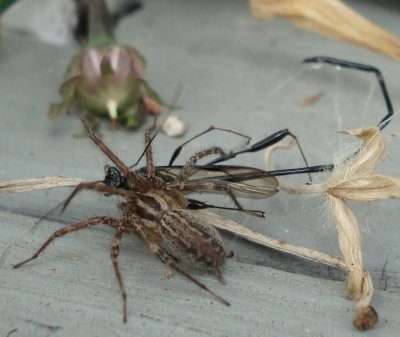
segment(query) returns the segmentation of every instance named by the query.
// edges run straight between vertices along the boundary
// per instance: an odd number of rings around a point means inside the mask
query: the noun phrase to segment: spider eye
[[[123,186],[124,185],[126,181],[124,176],[121,173],[116,167],[109,167],[107,170],[105,178],[103,182],[107,185],[118,188]]]

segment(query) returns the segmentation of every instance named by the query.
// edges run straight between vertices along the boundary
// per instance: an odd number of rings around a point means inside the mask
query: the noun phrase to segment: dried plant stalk
[[[62,187],[75,186],[84,181],[84,180],[78,178],[58,177],[44,177],[42,178],[35,178],[22,180],[18,180],[0,183],[0,193],[14,193],[55,188],[56,187]],[[39,222],[37,222],[32,226],[20,236],[9,242],[3,251],[0,256],[0,267],[2,267],[11,247],[23,239],[25,235],[33,233]]]
[[[258,19],[265,19],[277,16],[282,17],[290,21],[295,25],[301,28],[333,38],[350,42],[386,55],[396,60],[400,60],[400,39],[374,24],[363,17],[338,0],[250,0],[251,11],[253,16]]]
[[[35,190],[50,189],[50,188],[61,187],[75,186],[80,183],[84,181],[84,180],[78,178],[56,177],[46,177],[42,178],[37,178],[22,180],[18,180],[0,183],[0,193],[10,193],[23,192]]]
[[[218,215],[214,213],[203,210],[199,211],[208,219],[212,221],[213,225],[218,228],[231,233],[242,237],[250,241],[266,247],[294,255],[303,258],[321,263],[345,271],[349,271],[347,264],[342,257],[327,254],[306,248],[293,245],[291,245],[283,241],[274,239],[253,231],[233,221]]]

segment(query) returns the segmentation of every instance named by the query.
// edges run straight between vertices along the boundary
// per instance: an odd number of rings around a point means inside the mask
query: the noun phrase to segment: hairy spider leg
[[[124,228],[124,227],[120,225],[116,227],[116,232],[111,252],[111,257],[115,273],[119,286],[123,304],[123,322],[127,324],[127,294],[125,288],[124,282],[122,276],[120,272],[118,261],[118,257],[120,249],[120,244]]]
[[[231,306],[229,302],[221,297],[211,290],[204,284],[192,276],[187,272],[176,265],[168,253],[157,243],[151,240],[143,229],[143,225],[141,224],[140,220],[136,215],[132,214],[129,222],[133,227],[136,233],[145,243],[149,248],[161,261],[161,262],[182,275],[202,289],[210,294],[223,304],[227,306]]]
[[[196,167],[196,163],[201,159],[207,156],[215,154],[219,154],[224,155],[224,151],[218,147],[213,147],[208,149],[203,150],[196,153],[189,159],[180,172],[177,178],[177,184],[186,182],[190,176],[193,171]],[[206,189],[213,190],[217,190],[224,191],[231,199],[239,211],[241,211],[256,216],[263,217],[266,212],[255,210],[248,210],[242,207],[232,190],[228,185],[224,184],[219,184],[216,182],[208,182],[204,184],[198,183],[197,184],[200,189],[204,186]]]
[[[154,122],[153,127],[149,131],[149,135],[148,139],[145,140],[146,145],[144,150],[135,163],[128,168],[131,169],[137,166],[145,154],[152,153],[151,149],[149,152],[148,150],[165,123],[170,115],[174,106],[176,106],[176,105],[181,94],[183,89],[183,85],[179,84],[176,90],[171,104],[168,109],[168,111],[165,117],[164,122],[163,120],[157,129],[156,124],[157,118],[154,118]],[[150,137],[151,132],[152,136]]]
[[[135,194],[131,191],[125,190],[107,185],[102,182],[97,181],[95,182],[81,183],[75,187],[73,191],[65,201],[63,202],[63,206],[61,212],[65,211],[69,204],[72,200],[80,191],[85,190],[94,190],[98,192],[103,192],[112,195],[117,195],[122,197],[129,201],[135,198]]]
[[[37,258],[48,246],[52,242],[57,238],[63,237],[67,234],[78,231],[82,229],[101,224],[105,224],[112,227],[112,228],[116,229],[116,233],[114,241],[112,248],[111,257],[114,268],[115,273],[120,289],[121,295],[123,302],[123,319],[125,324],[127,320],[127,296],[123,280],[120,272],[118,263],[117,259],[119,252],[120,243],[122,235],[124,228],[119,221],[111,217],[104,216],[102,217],[95,217],[77,224],[71,225],[63,228],[53,233],[49,238],[36,252],[32,257],[17,264],[12,267],[15,268],[19,268],[25,264]]]
[[[251,137],[241,133],[228,129],[216,127],[212,125],[209,128],[203,131],[189,139],[183,143],[179,146],[177,148],[174,152],[169,162],[168,166],[172,166],[174,162],[179,155],[184,146],[191,142],[192,141],[207,133],[215,130],[222,131],[235,134],[242,137],[247,139],[247,144],[245,145],[248,145],[251,139]]]
[[[114,228],[118,228],[118,220],[113,218],[104,216],[105,217],[95,217],[77,224],[71,225],[63,228],[53,233],[49,238],[37,251],[32,257],[13,266],[13,268],[18,268],[27,263],[35,259],[46,249],[48,245],[56,239],[70,233],[75,232],[88,227],[100,224],[105,224],[110,226]]]
[[[154,119],[154,124],[145,134],[145,145],[146,143],[145,150],[146,163],[147,177],[149,179],[154,179],[156,175],[155,174],[155,167],[153,158],[152,145],[151,147],[152,141],[152,136],[153,136],[157,133],[156,126],[156,119]]]

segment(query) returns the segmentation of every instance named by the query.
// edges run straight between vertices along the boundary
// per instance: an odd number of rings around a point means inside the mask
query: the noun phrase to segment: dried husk
[[[334,170],[333,174],[325,181],[325,191],[331,195],[340,198],[357,201],[369,201],[400,198],[400,180],[389,176],[377,174],[372,174],[378,162],[386,150],[385,145],[378,128],[373,127],[371,128],[350,130],[345,133],[364,139],[365,144],[356,156]]]
[[[365,178],[359,178],[353,181],[348,181],[341,185],[340,184],[329,190],[329,194],[341,198],[358,201],[369,201],[391,199],[395,199],[400,198],[400,180],[398,179],[383,175],[371,175]]]
[[[400,198],[400,180],[393,177],[374,173],[374,169],[386,150],[385,144],[377,127],[350,130],[345,133],[363,139],[364,143],[356,155],[344,161],[342,165],[337,165],[335,169],[323,183],[299,188],[283,187],[287,192],[295,194],[318,194],[323,195],[328,199],[329,211],[336,224],[338,232],[339,243],[348,271],[348,279],[347,296],[352,299],[358,300],[355,317],[353,323],[359,330],[365,330],[374,326],[378,321],[378,315],[375,310],[370,304],[373,292],[373,286],[368,271],[363,268],[360,229],[357,221],[346,201],[350,200],[359,201],[369,201]]]
[[[252,15],[258,19],[266,19],[278,16],[288,20],[298,27],[326,36],[337,39],[347,41],[383,54],[396,60],[400,60],[400,39],[374,24],[355,12],[339,0],[250,0],[250,4]]]
[[[355,136],[364,140],[364,144],[355,156],[345,160],[342,164],[337,165],[335,169],[322,184],[318,184],[296,188],[284,186],[284,189],[291,194],[324,194],[343,199],[357,201],[370,201],[400,198],[400,179],[385,175],[373,173],[375,168],[385,151],[386,147],[384,142],[377,127],[349,130],[344,133]],[[269,149],[268,158],[270,154],[274,149]]]
[[[339,198],[328,195],[329,206],[331,213],[334,218],[338,231],[338,236],[340,248],[342,252],[348,269],[347,292],[347,297],[351,299],[357,300],[361,297],[363,278],[363,268],[361,248],[361,239],[359,227],[357,221],[346,202]]]

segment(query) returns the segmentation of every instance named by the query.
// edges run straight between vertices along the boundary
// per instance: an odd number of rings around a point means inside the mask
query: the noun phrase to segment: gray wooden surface
[[[199,289],[175,274],[171,279],[165,279],[165,269],[140,241],[133,237],[125,237],[119,261],[127,287],[129,316],[127,325],[122,324],[122,309],[119,291],[109,256],[113,233],[107,229],[95,229],[66,237],[55,244],[36,262],[19,270],[10,269],[10,264],[29,256],[48,234],[61,226],[55,223],[44,222],[36,233],[13,247],[0,274],[1,322],[1,332],[3,336],[14,328],[19,329],[15,336],[174,336],[310,336],[350,336],[358,334],[351,326],[351,319],[354,303],[344,299],[344,283],[319,279],[228,260],[224,273],[228,284],[222,285],[211,276],[194,273],[219,294],[230,300],[232,305],[229,309],[215,301]],[[395,336],[400,327],[398,318],[399,296],[383,291],[377,291],[374,304],[383,320],[375,330],[366,333],[370,336]],[[1,242],[9,242],[29,228],[34,223],[32,218],[1,212]]]
[[[10,269],[12,265],[31,255],[48,236],[62,226],[95,215],[116,214],[115,200],[88,192],[77,198],[66,214],[53,213],[48,221],[43,221],[33,235],[28,230],[35,221],[67,196],[69,188],[12,195],[0,195],[0,252],[7,252],[0,261],[0,337],[17,328],[13,336],[108,336],[112,335],[165,336],[351,336],[359,333],[350,324],[355,303],[344,299],[345,287],[342,273],[249,244],[242,240],[225,234],[227,247],[236,251],[236,259],[229,260],[223,272],[228,284],[222,286],[212,276],[193,271],[204,283],[233,303],[229,309],[224,307],[178,275],[166,280],[164,266],[134,237],[124,237],[120,261],[128,293],[128,325],[122,325],[121,299],[109,256],[113,235],[111,230],[100,227],[63,238],[49,247],[40,259],[19,270]],[[318,55],[329,55],[375,65],[382,70],[395,106],[399,107],[400,69],[397,63],[379,55],[295,29],[282,21],[258,22],[251,20],[245,1],[160,1],[146,3],[145,9],[123,22],[117,32],[122,41],[134,44],[148,58],[148,80],[166,100],[171,99],[179,82],[185,87],[179,104],[184,108],[176,112],[188,125],[188,136],[205,129],[211,124],[231,128],[252,135],[254,142],[277,130],[289,127],[299,138],[311,164],[327,163],[348,148],[349,138],[337,135],[336,130],[377,124],[386,111],[374,78],[370,75],[324,67],[316,71],[300,63],[303,58]],[[55,121],[48,120],[46,114],[49,103],[58,100],[57,91],[64,69],[76,49],[44,45],[32,38],[10,31],[5,26],[0,47],[0,181],[58,175],[101,180],[106,159],[88,139],[72,137],[80,131],[79,121],[66,115]],[[372,275],[376,291],[373,302],[381,317],[380,325],[366,334],[374,336],[397,336],[399,331],[400,271],[398,240],[398,201],[352,205],[363,229],[364,260]],[[333,254],[339,254],[335,230],[322,210],[323,200],[288,196],[281,193],[268,200],[247,202],[246,206],[267,210],[267,218],[263,220],[229,212],[221,214],[274,238]],[[135,133],[110,131],[109,125],[103,124],[101,131],[104,140],[126,163],[133,163],[143,148],[143,128]],[[379,170],[398,177],[400,125],[396,119],[384,132],[389,151]],[[238,148],[244,143],[235,137],[216,133],[201,139],[184,150],[181,163],[198,149],[217,144],[227,149]],[[371,19],[400,36],[397,15],[380,8],[356,3],[354,7]],[[182,141],[160,136],[154,145],[156,164],[165,165],[173,151]],[[298,154],[294,149],[274,156],[274,163],[278,168],[303,166]],[[263,154],[241,156],[234,163],[264,167]],[[301,100],[321,92],[326,95],[314,105],[306,108],[300,105]],[[228,199],[203,196],[203,200],[229,205]],[[290,178],[288,182],[305,184],[306,177]]]

